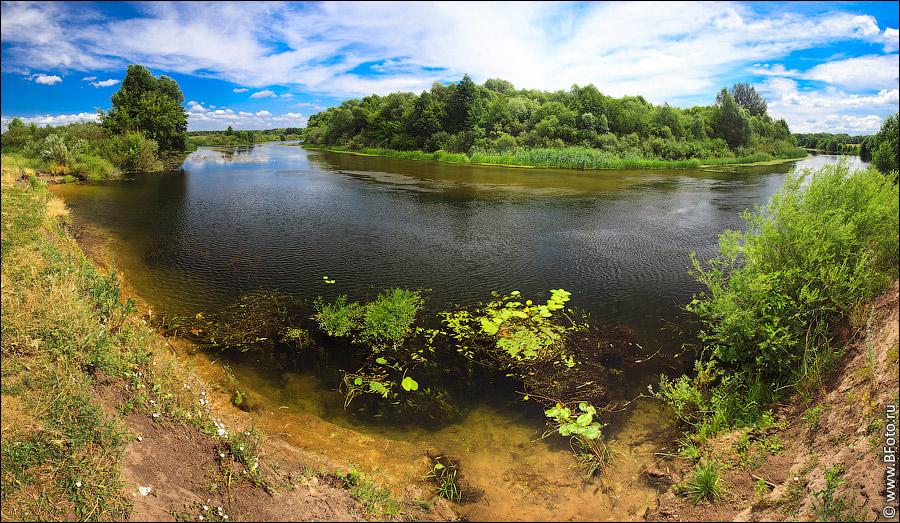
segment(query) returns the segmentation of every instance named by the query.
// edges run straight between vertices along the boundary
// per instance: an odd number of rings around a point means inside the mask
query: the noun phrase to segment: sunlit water
[[[703,261],[716,255],[718,235],[727,229],[744,229],[740,212],[767,203],[794,165],[671,171],[582,171],[458,165],[307,151],[295,146],[269,144],[235,149],[204,148],[190,155],[179,172],[144,174],[131,180],[60,186],[54,190],[68,202],[77,221],[91,224],[109,237],[116,268],[153,307],[185,314],[220,309],[250,290],[277,289],[304,299],[347,293],[357,300],[385,287],[425,288],[430,310],[489,299],[491,291],[519,291],[527,298],[547,298],[549,289],[563,288],[573,293],[571,303],[605,325],[623,324],[633,329],[645,351],[677,351],[681,341],[665,326],[683,321],[682,305],[702,289],[689,274],[691,252]],[[325,449],[336,456],[405,474],[425,474],[422,454],[429,449],[458,456],[472,485],[485,491],[485,499],[464,509],[476,519],[616,519],[640,509],[655,491],[636,475],[654,461],[655,437],[670,425],[663,409],[653,401],[640,404],[628,421],[611,433],[623,454],[615,478],[618,489],[582,481],[562,438],[541,440],[540,411],[522,406],[515,395],[487,394],[462,421],[431,433],[412,427],[371,427],[344,413],[336,385],[304,373],[277,373],[251,360],[232,362],[240,382],[263,398],[267,419],[296,444]],[[650,371],[630,377],[628,395],[647,387]],[[797,162],[798,167],[813,167],[836,161],[835,156],[819,156]],[[333,430],[345,436],[327,438]],[[326,274],[337,283],[325,284]]]

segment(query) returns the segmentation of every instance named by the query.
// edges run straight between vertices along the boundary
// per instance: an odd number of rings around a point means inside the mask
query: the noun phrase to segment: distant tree
[[[455,85],[447,106],[447,125],[445,126],[449,132],[454,133],[463,130],[471,130],[475,123],[473,116],[477,95],[477,86],[466,73],[460,82]]]
[[[231,125],[229,125],[225,133],[228,136],[232,136],[234,133],[234,131]]]
[[[717,130],[719,137],[725,140],[729,147],[734,149],[740,146],[745,146],[749,141],[752,132],[749,118],[744,110],[736,103],[727,90],[723,88],[717,97],[717,104],[720,110],[718,121]]]
[[[485,81],[484,86],[487,89],[495,92],[504,94],[509,93],[515,90],[514,85],[509,81],[498,78],[492,78]]]
[[[98,111],[101,124],[110,134],[121,135],[130,132],[140,132],[157,143],[161,152],[177,150],[184,150],[186,144],[187,114],[182,105],[184,98],[177,82],[165,76],[156,79],[144,66],[133,64],[128,67],[126,76],[119,90],[111,98],[113,106],[108,112]]]
[[[9,123],[9,129],[12,130],[22,128],[26,127],[25,126],[25,125],[18,117],[14,117]]]
[[[900,123],[898,123],[898,113],[893,113],[886,118],[882,125],[880,131],[873,137],[872,152],[872,163],[878,170],[886,174],[900,170],[898,166],[898,146],[900,146],[900,140],[898,140],[898,132],[900,132]],[[897,179],[895,174],[895,183]]]
[[[735,102],[742,108],[748,110],[751,116],[762,115],[767,113],[767,101],[757,93],[754,88],[747,83],[736,83],[732,88],[730,93]]]
[[[868,136],[860,142],[859,150],[860,160],[866,162],[871,162],[872,158],[871,145],[871,140]]]

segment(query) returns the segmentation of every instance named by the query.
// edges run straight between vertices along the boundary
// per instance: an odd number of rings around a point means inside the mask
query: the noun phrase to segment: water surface
[[[179,172],[144,174],[129,180],[60,186],[54,190],[68,202],[76,219],[100,228],[110,239],[117,269],[153,307],[184,314],[220,309],[250,290],[276,289],[310,300],[320,295],[330,299],[343,292],[358,300],[389,286],[430,289],[426,296],[431,310],[489,299],[491,291],[519,291],[527,298],[548,298],[550,289],[563,288],[573,293],[571,304],[590,313],[597,323],[629,325],[646,351],[677,351],[681,341],[666,326],[684,319],[680,307],[701,289],[689,273],[692,251],[703,261],[716,255],[718,235],[727,229],[745,229],[739,213],[768,202],[794,164],[709,170],[584,171],[463,165],[309,151],[293,146],[266,144],[229,149],[203,148],[189,156]],[[617,519],[656,492],[637,477],[653,460],[653,435],[665,430],[670,421],[658,404],[643,403],[615,436],[624,455],[617,478],[630,489],[621,505],[623,491],[584,483],[571,465],[571,453],[563,443],[539,439],[542,420],[528,417],[514,397],[485,398],[465,419],[432,433],[409,427],[370,427],[342,412],[340,395],[313,374],[280,373],[275,381],[269,368],[247,361],[234,362],[237,377],[269,405],[267,420],[291,435],[299,446],[315,440],[320,448],[329,446],[310,419],[322,419],[353,430],[362,446],[350,459],[407,472],[417,467],[424,448],[455,453],[485,492],[485,501],[465,509],[476,519]],[[819,156],[797,162],[801,168],[836,161],[835,156]],[[648,373],[629,377],[632,394],[648,385]],[[349,442],[339,438],[329,453],[348,452]],[[332,286],[323,282],[326,275],[337,281]]]

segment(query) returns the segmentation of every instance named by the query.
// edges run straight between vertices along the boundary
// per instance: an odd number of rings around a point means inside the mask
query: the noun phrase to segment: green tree
[[[880,130],[873,138],[872,151],[872,163],[878,170],[886,174],[894,172],[893,180],[897,181],[898,161],[898,130],[898,113],[893,113],[885,119]]]
[[[460,82],[453,87],[453,91],[450,97],[447,108],[447,125],[445,126],[449,132],[454,133],[463,130],[471,130],[475,123],[473,116],[477,95],[477,86],[466,73]]]
[[[120,135],[130,132],[140,132],[157,143],[161,152],[180,150],[184,150],[186,144],[187,114],[182,105],[184,98],[177,82],[165,76],[155,77],[144,66],[133,64],[128,67],[127,73],[120,89],[111,98],[113,106],[108,112],[98,111],[102,126],[111,135]]]
[[[750,120],[745,111],[736,103],[727,90],[723,88],[717,97],[717,104],[721,110],[718,119],[718,135],[726,141],[730,148],[734,149],[740,146],[745,146],[749,141],[751,134]]]
[[[757,93],[754,88],[747,83],[736,83],[732,88],[730,94],[735,101],[740,107],[749,111],[751,116],[762,115],[766,114],[767,110],[767,101]]]

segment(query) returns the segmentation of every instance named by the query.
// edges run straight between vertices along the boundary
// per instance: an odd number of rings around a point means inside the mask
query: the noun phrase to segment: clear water
[[[680,306],[702,289],[689,274],[691,251],[702,261],[714,257],[720,232],[745,227],[740,212],[767,203],[794,165],[667,171],[582,171],[462,165],[316,152],[277,143],[230,149],[204,148],[190,155],[179,172],[144,174],[130,180],[59,186],[54,190],[68,202],[77,221],[92,224],[109,237],[117,269],[154,308],[185,314],[220,309],[250,290],[277,289],[307,300],[345,293],[358,300],[388,286],[432,289],[426,294],[430,310],[485,300],[494,292],[520,291],[527,298],[547,298],[549,289],[563,288],[573,293],[571,304],[590,313],[595,322],[632,327],[645,351],[676,351],[681,342],[665,326],[683,321]],[[539,440],[542,420],[522,408],[515,395],[486,398],[463,420],[433,433],[410,427],[367,427],[343,412],[335,384],[323,383],[311,374],[277,373],[251,360],[233,362],[238,379],[262,398],[267,423],[296,427],[282,431],[298,445],[316,446],[336,456],[401,473],[425,474],[421,457],[427,448],[457,455],[474,486],[485,490],[485,500],[464,509],[476,519],[616,519],[641,506],[655,491],[636,476],[653,461],[653,438],[671,423],[659,405],[643,403],[614,435],[624,455],[616,478],[626,491],[582,483],[562,438]],[[650,371],[629,377],[630,394],[645,388]],[[837,161],[835,156],[819,156],[796,162],[801,168]],[[337,281],[332,286],[323,282],[326,275]],[[336,439],[321,434],[342,434]]]

